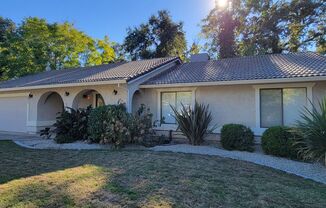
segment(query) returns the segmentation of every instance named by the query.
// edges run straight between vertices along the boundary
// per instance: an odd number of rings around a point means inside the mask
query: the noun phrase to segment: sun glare
[[[225,8],[228,4],[228,0],[216,0],[216,2],[217,6],[221,8]]]

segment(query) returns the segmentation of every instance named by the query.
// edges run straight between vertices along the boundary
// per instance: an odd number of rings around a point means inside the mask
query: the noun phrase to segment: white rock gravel
[[[257,164],[269,167],[280,170],[303,177],[304,178],[313,180],[321,183],[326,184],[326,168],[320,164],[315,164],[295,161],[287,159],[271,156],[260,153],[255,153],[236,151],[229,151],[213,147],[205,146],[193,146],[184,144],[175,145],[157,146],[149,149],[156,151],[165,151],[183,153],[189,153],[205,155],[221,156],[222,157],[251,162]]]

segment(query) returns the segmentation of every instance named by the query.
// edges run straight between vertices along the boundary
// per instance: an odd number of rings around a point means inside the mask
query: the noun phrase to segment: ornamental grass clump
[[[190,144],[193,145],[199,145],[203,142],[206,135],[214,129],[208,129],[212,121],[212,116],[210,111],[209,110],[209,105],[200,104],[196,102],[194,108],[184,106],[181,102],[181,108],[179,111],[176,107],[172,106],[171,107],[174,113],[174,117],[176,120],[178,125],[178,129],[182,132],[182,134],[188,138]]]
[[[305,107],[301,114],[301,120],[297,121],[296,129],[294,129],[297,135],[295,145],[303,159],[310,160],[319,161],[323,161],[326,166],[326,96],[323,100],[318,102],[318,106],[316,106],[311,103],[312,109]]]

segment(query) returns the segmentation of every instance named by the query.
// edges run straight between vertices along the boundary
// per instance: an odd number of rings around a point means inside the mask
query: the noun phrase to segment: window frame
[[[162,105],[163,107],[162,102],[163,98],[162,100],[163,93],[174,93],[175,101],[175,106],[177,106],[177,94],[180,93],[184,92],[191,93],[191,100],[192,100],[193,100],[193,96],[194,96],[192,91],[190,90],[175,91],[177,90],[173,91],[161,91],[160,94],[160,115],[159,120],[160,118],[160,123],[164,125],[176,125],[177,123],[178,122],[172,123],[161,122],[163,121]],[[193,102],[191,101],[191,107],[192,105],[193,107]]]
[[[198,88],[199,87],[195,87],[191,86],[192,87],[176,87],[156,88],[155,90],[156,104],[155,119],[157,122],[157,123],[154,128],[154,129],[164,131],[170,131],[168,130],[176,131],[178,126],[176,125],[178,124],[162,124],[160,119],[161,117],[161,92],[166,92],[187,91],[191,91],[192,93],[192,97],[191,104],[192,108],[194,107],[196,99],[196,92]]]
[[[305,89],[306,97],[306,101],[310,100],[308,96],[309,86],[298,86],[294,87],[290,86],[283,86],[285,87],[271,88],[260,88],[259,91],[259,127],[264,129],[271,128],[262,125],[262,106],[261,91],[266,90],[281,90],[281,111],[282,119],[281,126],[284,126],[284,93],[284,89]],[[309,103],[308,101],[307,104]]]
[[[263,89],[259,89],[259,93],[260,107],[259,106],[260,112],[259,111],[260,117],[260,128],[268,128],[270,127],[266,127],[262,125],[262,93],[260,93],[264,90],[281,90],[281,119],[282,127],[284,124],[284,117],[283,100],[283,88],[265,88]]]

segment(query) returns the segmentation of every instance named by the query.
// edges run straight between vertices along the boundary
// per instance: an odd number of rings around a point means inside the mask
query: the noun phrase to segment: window
[[[98,107],[106,105],[104,104],[104,100],[102,96],[100,94],[96,94],[95,107]]]
[[[182,107],[181,102],[185,107],[191,106],[192,98],[192,93],[190,92],[164,92],[162,93],[161,94],[161,122],[165,124],[175,124],[176,122],[174,116],[173,118],[173,113],[172,109],[170,105],[177,108],[179,111]]]
[[[307,92],[306,88],[285,88],[281,89],[260,89],[260,125],[262,128],[266,128],[279,125],[283,125],[290,126],[294,124],[300,117],[300,112],[306,104],[307,100]]]

